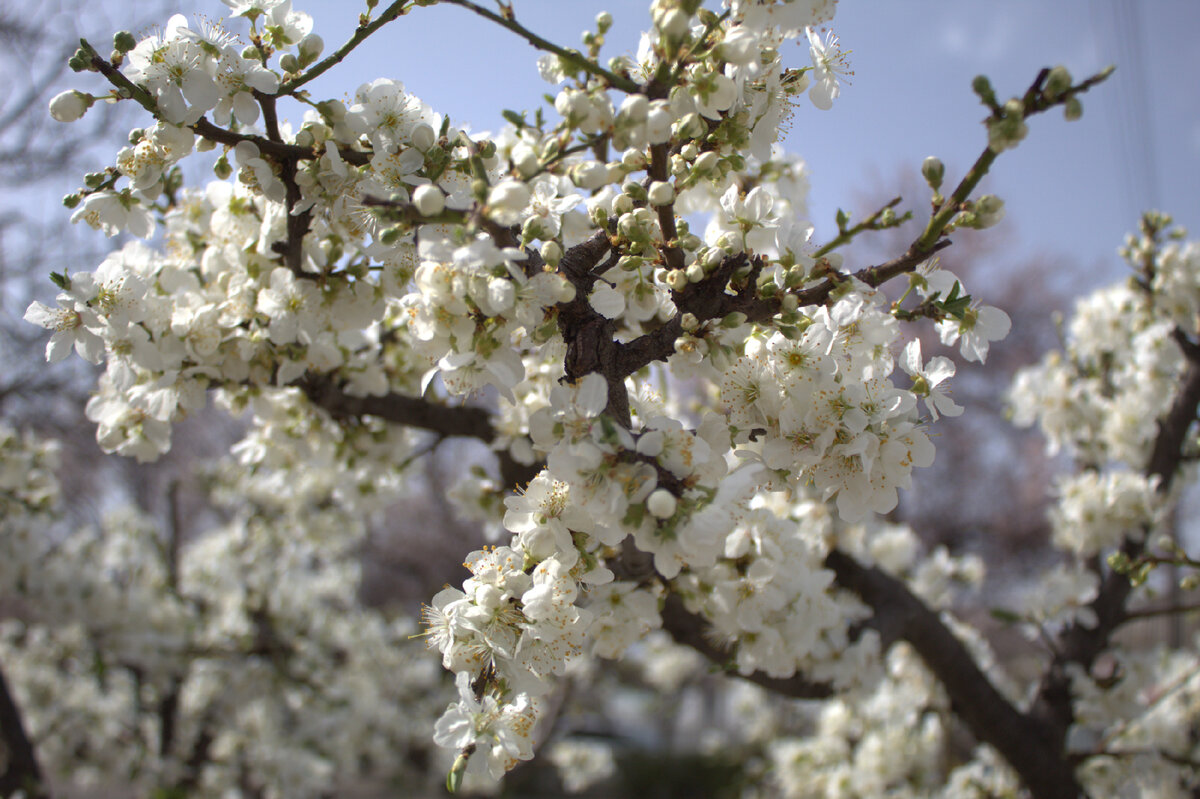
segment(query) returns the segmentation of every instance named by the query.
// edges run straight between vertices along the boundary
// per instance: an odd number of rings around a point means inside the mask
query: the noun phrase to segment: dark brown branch
[[[818,699],[830,697],[833,692],[829,684],[810,681],[800,675],[787,678],[775,678],[760,672],[743,675],[729,668],[731,652],[713,641],[710,635],[711,626],[702,617],[687,610],[679,597],[674,594],[668,594],[662,613],[663,629],[668,632],[676,643],[691,648],[733,676],[738,676],[776,693],[798,699]]]
[[[382,396],[349,396],[330,380],[309,375],[299,385],[311,402],[337,418],[371,416],[393,423],[430,431],[444,437],[469,437],[490,444],[497,436],[486,409],[468,406],[444,406],[421,398],[392,393]],[[501,477],[508,490],[527,483],[541,470],[538,465],[530,466],[519,463],[505,450],[496,453],[500,466]]]
[[[286,241],[275,243],[274,247],[283,257],[285,266],[294,274],[298,276],[302,275],[303,239],[309,231],[312,217],[310,208],[298,214],[293,213],[293,209],[302,200],[302,192],[296,180],[298,161],[292,157],[278,160],[281,181],[285,187],[286,223]],[[283,144],[276,109],[276,100],[274,96],[258,94],[256,96],[262,109],[264,122],[270,141],[276,144]]]
[[[615,265],[616,253],[601,265],[601,259],[613,249],[606,233],[600,230],[590,238],[567,251],[559,262],[558,271],[574,286],[576,293],[572,300],[558,305],[558,326],[567,348],[563,369],[566,379],[574,381],[594,372],[604,377],[607,384],[608,401],[605,413],[628,429],[631,423],[628,396],[624,384],[625,374],[620,373],[618,365],[619,344],[614,340],[616,324],[600,314],[588,302],[588,296],[600,273]]]
[[[1019,711],[993,686],[964,645],[946,626],[935,612],[911,592],[903,582],[874,567],[865,567],[847,554],[834,549],[826,558],[825,565],[834,571],[839,585],[854,592],[873,608],[877,622],[884,630],[893,631],[911,644],[951,698],[953,709],[977,738],[998,750],[1017,773],[1030,793],[1038,799],[1070,799],[1082,793],[1072,765],[1063,757],[1061,743],[1049,737],[1043,726]]]
[[[627,376],[656,361],[663,361],[673,354],[675,342],[682,333],[681,317],[683,313],[692,313],[701,322],[718,319],[734,312],[745,313],[749,322],[765,322],[782,310],[779,298],[760,298],[755,296],[754,281],[749,281],[748,288],[735,296],[725,294],[721,277],[730,275],[746,263],[747,255],[740,254],[727,257],[713,275],[698,283],[689,286],[682,292],[673,292],[672,296],[680,313],[661,327],[630,342],[618,346],[618,373]],[[873,287],[877,287],[897,276],[911,271],[933,254],[949,246],[952,242],[943,238],[926,251],[914,244],[902,255],[884,263],[854,272],[853,277]],[[838,284],[851,276],[837,275],[826,279],[814,287],[796,293],[800,307],[823,303]]]
[[[1200,603],[1174,605],[1144,608],[1126,611],[1124,622],[1126,623],[1138,620],[1157,618],[1165,616],[1180,615],[1200,611]]]
[[[670,155],[668,144],[664,143],[650,146],[650,160],[647,171],[650,181],[666,182],[670,177],[668,164]],[[678,237],[675,216],[675,202],[657,206],[656,210],[664,240],[670,242]],[[666,267],[672,270],[684,268],[684,253],[679,247],[667,244],[662,249]]]
[[[21,791],[29,799],[49,799],[50,794],[45,784],[32,742],[26,730],[22,716],[11,693],[4,674],[0,671],[0,737],[6,751],[6,761],[4,771],[0,775],[0,795],[7,797]]]

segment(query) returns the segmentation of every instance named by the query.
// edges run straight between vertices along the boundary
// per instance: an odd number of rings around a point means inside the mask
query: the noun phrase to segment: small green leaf
[[[528,126],[524,118],[523,114],[519,114],[515,111],[506,109],[502,111],[503,118],[515,126],[519,130],[523,129]]]

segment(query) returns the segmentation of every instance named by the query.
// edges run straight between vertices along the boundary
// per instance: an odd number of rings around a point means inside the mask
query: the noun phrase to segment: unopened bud
[[[675,198],[675,194],[673,186],[667,182],[653,181],[647,193],[649,203],[653,206],[662,206],[671,203]]]
[[[561,260],[563,254],[562,247],[554,240],[544,242],[540,249],[540,254],[544,262],[551,267],[557,267]]]
[[[113,43],[113,49],[123,54],[128,52],[136,47],[136,41],[133,35],[128,31],[120,31],[114,34]]]
[[[302,38],[297,46],[300,62],[302,66],[306,66],[317,60],[320,56],[323,50],[324,44],[322,38],[318,35],[314,33],[309,33]]]
[[[630,198],[635,202],[645,203],[648,198],[648,194],[646,188],[636,181],[628,181],[622,187],[622,193]]]
[[[1064,104],[1064,116],[1067,121],[1073,121],[1077,120],[1082,116],[1083,110],[1081,101],[1077,97],[1073,96],[1067,99]]]
[[[988,78],[984,75],[977,75],[972,82],[972,89],[979,97],[981,101],[988,106],[992,106],[996,105],[996,98],[992,87]]]
[[[944,165],[936,156],[929,156],[924,161],[921,168],[922,175],[928,184],[935,192],[939,190],[942,184],[944,177]]]
[[[1069,72],[1063,65],[1059,65],[1052,68],[1049,72],[1044,85],[1044,94],[1051,99],[1055,99],[1071,87],[1072,80]]]
[[[733,329],[741,326],[745,324],[747,320],[747,315],[739,311],[728,313],[720,322],[721,327],[728,329]]]
[[[677,507],[677,501],[673,494],[663,488],[658,488],[650,494],[646,501],[646,507],[648,512],[653,516],[660,519],[669,519],[674,515]]]
[[[667,39],[673,41],[680,41],[687,35],[690,25],[690,15],[676,8],[667,11],[660,16],[657,26],[661,34]]]
[[[94,102],[94,98],[90,95],[69,89],[57,95],[50,101],[49,110],[52,117],[59,122],[72,122],[81,118]]]
[[[718,153],[712,151],[708,151],[698,155],[694,161],[693,166],[694,174],[701,176],[705,175],[710,172],[717,166],[719,159]]]
[[[413,193],[413,204],[422,216],[432,216],[440,213],[445,208],[445,199],[441,189],[431,184],[424,184],[416,188]]]

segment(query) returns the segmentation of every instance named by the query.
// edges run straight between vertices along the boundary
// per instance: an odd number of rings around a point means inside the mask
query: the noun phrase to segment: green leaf
[[[519,114],[512,110],[504,109],[502,113],[503,118],[515,126],[519,130],[523,129],[528,126],[523,114]]]

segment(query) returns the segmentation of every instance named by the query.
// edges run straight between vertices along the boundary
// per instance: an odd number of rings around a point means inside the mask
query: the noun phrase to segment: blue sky
[[[956,179],[977,155],[984,141],[983,110],[969,87],[974,74],[988,74],[1001,98],[1022,92],[1040,67],[1063,63],[1079,78],[1113,62],[1119,69],[1110,81],[1084,97],[1084,118],[1069,124],[1055,111],[1031,120],[1028,140],[1001,159],[987,188],[1005,198],[1010,222],[1003,231],[1016,255],[1053,252],[1071,255],[1098,280],[1121,274],[1114,251],[1145,205],[1162,208],[1200,236],[1200,50],[1194,43],[1200,28],[1200,4],[1192,0],[1007,0],[1002,3],[937,0],[842,0],[832,27],[851,54],[854,77],[829,113],[802,104],[785,145],[808,161],[811,171],[810,207],[819,239],[831,235],[836,208],[861,210],[862,197],[888,197],[900,190],[904,170],[915,172],[926,155],[939,155],[947,165],[947,180]],[[399,79],[436,109],[481,131],[500,127],[502,108],[533,109],[550,87],[537,77],[533,47],[456,6],[419,9],[383,30],[312,88],[320,96],[343,96],[363,81],[383,76]],[[564,45],[575,46],[597,11],[608,8],[617,20],[604,54],[631,53],[648,18],[646,0],[513,0],[516,15],[525,25]],[[359,4],[335,0],[297,1],[296,6],[313,14],[329,50],[347,38],[355,23]],[[785,56],[795,67],[809,63],[806,46],[785,49]],[[919,208],[926,197],[905,198]]]

